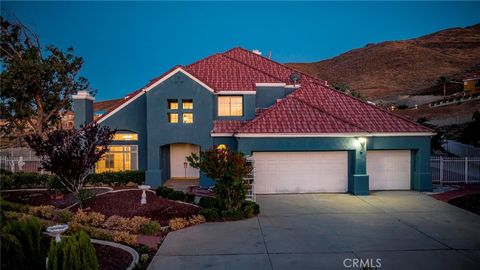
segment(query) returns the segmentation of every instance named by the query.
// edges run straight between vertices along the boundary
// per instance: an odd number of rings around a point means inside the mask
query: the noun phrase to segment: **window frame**
[[[194,104],[193,99],[182,99],[182,110],[186,110],[190,111],[194,109]],[[185,104],[186,104],[189,103],[191,104],[191,107],[187,108],[185,108]]]
[[[179,108],[179,100],[177,99],[167,99],[167,109],[170,110],[178,110]],[[176,104],[176,108],[171,108],[171,105],[175,104]]]
[[[244,115],[244,96],[242,95],[221,95],[217,96],[217,116],[220,117],[243,117]],[[232,98],[239,98],[241,102],[240,104],[241,108],[241,113],[237,115],[238,114],[232,114]],[[229,110],[229,114],[221,114],[220,104],[221,104],[220,100],[222,99],[226,99],[227,98],[229,99],[228,106]],[[228,104],[226,103],[221,103],[224,104]]]
[[[108,146],[108,151],[104,155],[95,165],[95,173],[109,172],[130,171],[139,171],[139,152],[137,144],[129,144],[119,145],[113,144]],[[123,166],[121,170],[111,170],[115,168],[116,163],[115,158],[115,154],[122,154],[122,164],[119,165]],[[104,162],[103,171],[99,171],[98,164],[100,162]],[[129,170],[124,170],[127,163],[131,165]],[[117,150],[111,151],[112,147]],[[122,150],[118,150],[119,147]],[[126,154],[129,153],[129,155]],[[134,155],[134,157],[131,156]]]
[[[193,124],[194,122],[194,116],[193,112],[183,112],[182,115],[182,124]],[[185,115],[187,114],[191,115],[191,122],[185,122],[184,119],[185,119],[184,116]]]
[[[177,112],[168,112],[167,115],[167,123],[172,124],[178,124],[179,122],[179,113]],[[171,116],[174,116],[172,115],[176,115],[176,122],[172,122],[171,120]]]

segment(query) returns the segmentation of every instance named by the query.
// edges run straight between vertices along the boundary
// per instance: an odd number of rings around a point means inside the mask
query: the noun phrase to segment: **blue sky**
[[[241,46],[248,49],[259,49],[266,55],[271,50],[273,60],[281,62],[311,62],[333,57],[354,48],[363,47],[368,43],[412,38],[447,28],[468,26],[480,22],[480,2],[261,2],[206,2],[144,2],[140,3],[126,2],[2,2],[2,16],[9,18],[15,16],[39,35],[43,44],[53,44],[61,48],[74,47],[76,54],[83,57],[85,62],[82,74],[88,78],[92,88],[98,90],[96,100],[102,100],[120,97],[143,86],[148,80],[161,74],[176,64],[185,65],[214,53],[224,51],[236,46]]]

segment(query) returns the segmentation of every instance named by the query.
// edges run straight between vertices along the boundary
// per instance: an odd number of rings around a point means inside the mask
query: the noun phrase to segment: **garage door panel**
[[[369,176],[369,190],[407,190],[411,189],[411,154],[410,150],[390,150],[380,151],[367,151],[367,173]]]
[[[254,153],[255,165],[255,189],[256,193],[264,194],[273,193],[297,193],[320,192],[346,192],[348,183],[348,161],[346,152],[261,152],[259,153]]]

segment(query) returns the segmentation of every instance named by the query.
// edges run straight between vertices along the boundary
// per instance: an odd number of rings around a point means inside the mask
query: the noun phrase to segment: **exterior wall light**
[[[365,149],[366,151],[366,146],[367,138],[365,137],[358,137],[354,142],[356,147],[360,147],[361,149],[360,148],[360,153],[362,153]]]

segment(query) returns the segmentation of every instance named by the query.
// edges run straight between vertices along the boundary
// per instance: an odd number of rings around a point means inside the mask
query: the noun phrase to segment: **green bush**
[[[139,246],[138,251],[140,254],[149,253],[150,251],[150,247],[149,247],[146,245],[143,244]]]
[[[161,227],[158,221],[151,221],[146,224],[142,224],[140,227],[140,233],[144,234],[145,235],[154,235],[158,233],[160,231]]]
[[[55,211],[55,220],[61,223],[67,223],[71,221],[73,215],[70,211],[66,209],[61,209],[63,210],[59,210]]]
[[[43,228],[39,220],[34,217],[28,217],[19,221],[14,221],[7,223],[5,227],[2,230],[2,257],[13,253],[13,256],[6,257],[6,260],[2,258],[2,269],[45,269],[44,253],[42,248],[41,237]]]
[[[184,200],[185,202],[192,203],[195,201],[195,195],[191,194],[186,194]]]
[[[203,208],[217,208],[219,207],[219,203],[217,198],[211,197],[201,197],[199,201],[199,206],[201,206]]]
[[[86,183],[96,185],[105,184],[113,186],[118,186],[125,185],[131,182],[138,184],[143,184],[145,180],[145,171],[122,171],[120,172],[111,172],[97,173],[91,174],[86,178]]]
[[[2,198],[0,198],[0,207],[2,211],[10,211],[21,212],[23,213],[28,211],[28,206],[27,206],[20,204],[7,201]]]
[[[200,215],[204,216],[207,221],[211,222],[215,222],[220,220],[220,216],[217,210],[212,208],[204,208],[199,211],[199,215]]]
[[[81,189],[78,194],[77,197],[77,199],[79,203],[80,208],[88,207],[90,205],[95,201],[95,193],[87,189]]]
[[[185,193],[181,191],[173,191],[168,194],[167,198],[171,200],[180,200],[180,201],[184,200],[185,196]]]
[[[242,204],[242,209],[243,215],[247,218],[249,218],[259,214],[260,212],[260,206],[256,203],[252,201],[244,201]]]
[[[27,188],[46,187],[49,182],[54,182],[58,179],[55,175],[51,175],[35,173],[25,173],[20,172],[16,173],[10,173],[6,174],[2,173],[0,176],[0,185],[1,189]]]
[[[221,211],[221,215],[222,219],[229,221],[238,220],[240,220],[244,218],[243,212],[238,210],[223,210],[225,211]]]
[[[62,270],[66,269],[73,270],[98,270],[98,263],[94,247],[87,233],[81,230],[80,232],[70,237],[64,237],[61,242],[57,243],[53,238],[51,241],[48,257],[48,261],[47,270]]]
[[[160,196],[164,198],[167,198],[170,193],[174,191],[173,189],[168,187],[163,186],[156,188],[156,193],[159,197]]]

